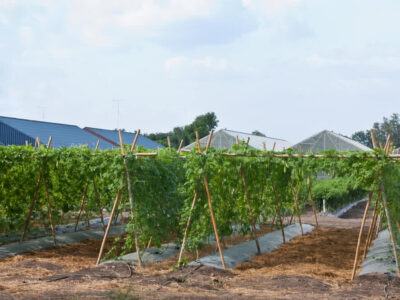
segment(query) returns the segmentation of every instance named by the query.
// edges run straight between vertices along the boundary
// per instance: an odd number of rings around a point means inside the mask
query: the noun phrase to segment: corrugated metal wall
[[[25,145],[25,144],[26,139],[29,143],[33,145],[35,141],[34,139],[19,131],[7,125],[0,121],[0,144],[5,145]]]

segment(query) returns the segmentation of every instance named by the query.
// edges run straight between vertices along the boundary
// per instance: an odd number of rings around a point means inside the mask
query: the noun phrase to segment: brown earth
[[[56,249],[36,252],[0,260],[0,299],[177,299],[363,299],[400,299],[400,278],[388,278],[384,275],[373,275],[358,277],[353,282],[349,280],[352,268],[360,223],[359,213],[365,208],[361,205],[354,208],[347,219],[318,217],[320,228],[309,234],[295,238],[271,253],[254,257],[252,261],[241,264],[235,270],[225,271],[204,266],[200,267],[187,267],[172,271],[171,266],[177,259],[140,269],[121,262],[93,267],[101,241],[89,241]],[[250,238],[238,236],[225,241],[227,247]],[[313,224],[313,214],[308,210],[303,217],[303,222]],[[198,254],[202,256],[215,251],[215,244]]]

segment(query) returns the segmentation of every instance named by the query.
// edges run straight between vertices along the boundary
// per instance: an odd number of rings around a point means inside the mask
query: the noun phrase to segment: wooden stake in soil
[[[359,252],[361,244],[362,235],[364,230],[365,222],[367,217],[368,211],[372,197],[373,193],[373,189],[369,194],[362,221],[358,239],[354,262],[353,267],[351,278],[352,281],[354,279],[357,268],[359,255]]]
[[[299,221],[300,228],[301,230],[301,234],[304,235],[303,228],[302,224],[300,211],[298,205],[297,199],[297,195],[296,195],[292,180],[290,180],[290,184],[293,197],[296,211]]]
[[[198,131],[195,132],[198,149],[198,151],[201,155],[202,152],[201,149],[201,145],[200,143]]]
[[[252,208],[249,194],[246,183],[244,170],[242,166],[240,166],[240,171],[244,188],[247,202],[252,223],[252,232],[255,240],[257,251],[257,252],[260,256],[261,252],[260,246],[256,230],[256,224]]]
[[[107,227],[105,232],[104,235],[100,250],[96,264],[97,266],[100,262],[101,258],[103,254],[104,249],[109,232],[114,214],[117,206],[118,204],[119,199],[121,195],[121,190],[118,190],[116,198],[114,202],[114,203]]]
[[[80,221],[80,216],[84,206],[87,192],[88,188],[88,184],[86,184],[84,188],[83,195],[82,193],[82,198],[80,206],[80,211],[79,209],[78,215],[76,220],[75,229],[74,231],[76,232],[78,227],[79,219]]]
[[[37,199],[39,190],[41,183],[43,175],[41,171],[39,174],[39,176],[35,190],[30,206],[23,230],[21,237],[20,242],[24,241],[24,240],[26,233],[27,228],[28,228],[32,212]],[[40,140],[38,136],[35,140],[35,148],[38,147],[40,147]],[[48,149],[51,146],[52,138],[50,135],[49,140],[47,146]]]
[[[186,226],[183,238],[179,256],[178,261],[178,265],[181,263],[182,259],[183,252],[186,244],[187,236],[190,226],[192,214],[193,211],[198,198],[198,191],[196,191],[193,199],[187,222],[187,226]],[[211,131],[208,139],[207,144],[205,151],[207,152],[213,135],[213,131]],[[199,179],[198,185],[200,185],[201,177],[201,175]],[[199,153],[201,152],[200,148],[198,149]],[[204,164],[202,167],[203,171],[204,169]],[[198,137],[198,133],[196,132],[197,133],[197,137]],[[183,139],[181,142],[182,143]]]
[[[362,261],[363,259],[364,261],[367,254],[367,253],[372,241],[372,237],[374,236],[374,232],[376,224],[377,218],[377,210],[379,203],[378,204],[379,198],[376,194],[376,199],[374,208],[373,213],[371,219],[371,223],[368,231],[367,238],[364,249]]]
[[[28,212],[27,219],[26,219],[22,234],[20,241],[20,242],[24,241],[25,236],[30,220],[33,209],[36,202],[39,190],[41,184],[42,176],[42,172],[40,172],[33,197],[31,201],[30,207]]]
[[[121,154],[123,155],[124,159],[125,177],[126,177],[128,193],[129,200],[131,213],[131,218],[133,221],[134,212],[133,201],[133,197],[131,189],[131,184],[129,172],[125,157],[125,151],[122,134],[121,130],[119,130],[119,136],[120,142]],[[134,234],[135,244],[138,260],[138,266],[141,267],[142,265],[141,257],[140,255],[140,251],[137,232],[135,228],[135,223],[134,226]],[[131,149],[135,149],[133,144]],[[138,135],[139,130],[136,134]]]
[[[314,215],[316,228],[318,228],[318,223],[317,214],[315,206],[313,199],[311,185],[311,181],[309,177],[309,182],[308,186],[310,199],[311,202]]]
[[[275,196],[276,208],[277,213],[280,224],[282,235],[283,243],[286,243],[284,229],[281,214],[279,204],[279,200],[275,187],[273,180],[271,178],[271,181],[273,192]]]
[[[204,173],[203,178],[205,187],[208,200],[208,204],[209,206],[212,223],[215,235],[218,248],[221,260],[223,267],[224,270],[226,270],[226,267],[224,258],[223,253],[220,242],[217,228],[214,214],[212,206],[211,198],[208,184],[207,179],[205,174]]]
[[[382,196],[382,200],[384,208],[385,214],[387,220],[388,228],[390,235],[393,250],[396,266],[397,275],[400,277],[400,271],[399,258],[397,254],[397,249],[394,237],[391,221],[386,195],[384,187],[383,181],[380,182],[380,187]]]
[[[105,230],[105,226],[104,222],[103,211],[101,206],[100,197],[97,187],[96,182],[94,177],[93,180],[93,186],[96,198],[98,208],[100,217],[101,219],[102,227],[103,231]]]
[[[56,247],[56,241],[55,230],[53,220],[52,211],[51,207],[50,200],[47,183],[46,178],[44,178],[44,184],[46,196],[47,203],[48,209],[48,211],[50,222],[54,247]]]

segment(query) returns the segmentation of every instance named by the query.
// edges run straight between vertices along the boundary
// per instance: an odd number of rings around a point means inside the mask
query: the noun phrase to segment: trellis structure
[[[202,152],[197,134],[198,149],[197,153],[193,152],[183,156],[180,155],[180,148],[172,158],[182,158],[185,163],[186,177],[186,194],[193,192],[193,200],[185,204],[184,212],[186,228],[183,232],[183,243],[179,258],[181,262],[183,250],[188,239],[189,228],[194,219],[198,222],[196,211],[200,207],[198,203],[203,198],[207,199],[207,204],[222,263],[225,268],[218,228],[218,219],[223,211],[220,206],[224,201],[216,183],[222,178],[215,177],[216,170],[224,170],[224,164],[228,164],[227,172],[234,170],[231,174],[223,173],[232,177],[236,183],[241,185],[243,190],[236,188],[238,186],[228,184],[229,192],[244,199],[241,212],[234,216],[238,220],[250,219],[251,234],[257,244],[257,238],[255,227],[255,223],[262,207],[262,201],[268,192],[275,203],[273,211],[281,225],[283,242],[285,240],[283,226],[280,214],[280,205],[283,200],[279,198],[285,188],[291,196],[290,204],[298,218],[301,227],[301,215],[298,205],[299,195],[301,188],[296,186],[306,183],[306,188],[315,216],[315,225],[318,225],[315,208],[312,199],[311,182],[310,178],[317,169],[335,169],[340,172],[341,167],[353,169],[342,173],[350,172],[355,177],[358,171],[367,171],[370,166],[375,174],[363,175],[362,183],[368,182],[371,187],[375,181],[379,184],[381,199],[377,198],[364,252],[364,256],[377,231],[382,223],[382,215],[387,218],[395,259],[399,258],[396,252],[394,232],[400,232],[391,226],[398,220],[391,220],[391,213],[387,198],[384,184],[380,179],[385,173],[384,167],[398,161],[400,155],[388,155],[390,144],[389,138],[383,150],[377,150],[373,153],[351,154],[338,154],[334,152],[329,152],[322,154],[312,154],[294,153],[289,150],[284,153],[277,153],[273,151],[262,152],[249,149],[245,145],[238,145],[229,151],[210,151],[209,146],[212,136],[212,132],[206,147]],[[142,158],[161,156],[161,152],[147,153],[135,152],[135,140],[132,144],[131,151],[127,154],[121,137],[121,156],[114,163],[122,164],[114,171],[119,173],[122,182],[118,184],[117,193],[99,256],[98,262],[100,261],[113,216],[124,191],[128,194],[135,239],[136,248],[140,257],[137,229],[139,221],[132,218],[134,214],[140,213],[140,208],[134,206],[134,201],[132,193],[136,188],[131,185],[132,167],[134,157],[138,163]],[[269,176],[260,176],[256,178],[253,172],[263,174],[269,171]],[[373,195],[371,191],[367,206],[366,213]],[[356,263],[358,260],[360,247],[357,246]],[[379,205],[383,206],[385,214],[380,213]],[[214,204],[218,204],[217,213],[216,218],[214,208]],[[51,213],[50,201],[48,200],[48,212]],[[83,196],[80,212],[85,204]],[[84,196],[86,195],[87,183],[84,187]],[[366,214],[363,219],[362,230],[365,222]],[[96,152],[91,154],[94,157],[100,153]],[[217,203],[213,202],[213,197],[218,199]],[[353,165],[357,165],[361,169],[357,170]],[[246,167],[255,167],[248,171]],[[153,235],[145,237],[151,240]],[[361,165],[368,161],[368,166]],[[376,169],[383,174],[375,173]],[[398,273],[399,266],[397,261],[396,263]],[[295,175],[301,171],[306,173]],[[53,237],[55,242],[55,236],[53,227]],[[256,189],[255,184],[261,183]],[[172,152],[171,146],[167,151]],[[221,222],[219,225],[227,226]],[[304,168],[303,163],[308,163]],[[29,215],[33,212],[30,208]],[[35,193],[33,200],[37,197]]]

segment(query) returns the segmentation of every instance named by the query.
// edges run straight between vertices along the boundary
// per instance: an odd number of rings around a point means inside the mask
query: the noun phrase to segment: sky
[[[258,130],[270,136],[297,142],[326,128],[348,136],[357,131],[371,128],[373,123],[400,111],[400,1],[395,0],[105,0],[0,0],[0,115],[111,129],[140,130],[145,133],[170,131],[173,127],[189,124],[200,114],[215,112],[219,121],[219,127],[246,132]]]

